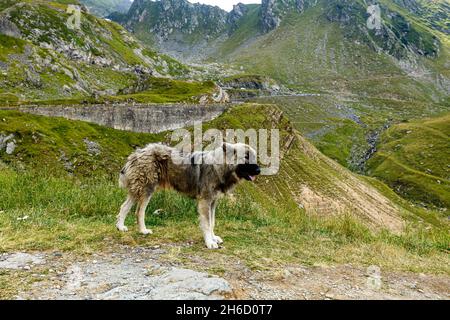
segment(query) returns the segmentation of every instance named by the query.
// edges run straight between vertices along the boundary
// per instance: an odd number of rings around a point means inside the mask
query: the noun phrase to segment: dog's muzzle
[[[259,166],[256,164],[239,164],[236,170],[236,173],[240,179],[245,179],[248,181],[255,181],[257,176],[261,174],[261,170]]]

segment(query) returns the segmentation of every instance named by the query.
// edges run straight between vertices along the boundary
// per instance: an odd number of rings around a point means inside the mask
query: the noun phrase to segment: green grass
[[[0,4],[0,11],[1,11],[10,7],[17,3],[17,1],[15,0],[3,0]]]
[[[99,83],[99,89],[114,89],[119,90],[119,94],[112,96],[86,97],[84,94],[77,97],[45,99],[33,99],[24,101],[20,101],[20,104],[57,105],[97,104],[110,103],[129,103],[133,102],[138,103],[198,103],[200,98],[204,95],[209,95],[213,93],[216,86],[213,81],[199,82],[191,82],[179,80],[172,80],[164,78],[151,78],[145,83],[146,89],[136,93],[124,94],[120,92],[123,87],[131,88],[135,85],[133,78],[127,77],[120,73],[105,69],[94,70],[90,69],[81,69],[88,74],[96,72],[96,76],[103,74],[107,74],[109,80],[114,79],[115,87],[112,85],[108,87],[108,83]],[[0,94],[0,103],[7,104],[17,104],[17,97],[10,94]]]
[[[254,5],[248,5],[247,7],[249,10],[245,15],[239,22],[236,29],[228,39],[222,44],[218,53],[219,57],[226,56],[231,53],[239,47],[243,45],[250,39],[259,35],[260,17],[260,6]]]
[[[26,42],[20,39],[14,38],[6,35],[0,34],[0,60],[6,62],[8,59],[8,55],[14,53],[23,53],[23,50]]]
[[[450,203],[450,143],[450,115],[445,115],[440,117],[417,121],[411,121],[398,124],[386,131],[379,144],[378,151],[369,162],[369,174],[379,178],[384,181],[400,194],[415,202],[449,209]]]
[[[297,129],[306,137],[322,152],[327,156],[337,161],[342,165],[357,172],[364,172],[361,161],[370,147],[366,138],[376,132],[382,132],[385,125],[428,116],[434,116],[450,111],[449,104],[434,103],[417,100],[413,101],[405,100],[356,97],[322,94],[321,96],[301,97],[281,97],[259,98],[253,100],[258,102],[277,104],[287,115],[296,129]]]
[[[178,80],[173,80],[161,78],[154,78],[152,77],[146,81],[144,85],[146,89],[137,93],[114,96],[105,99],[117,102],[122,101],[133,101],[141,103],[149,102],[156,103],[194,102],[197,102],[202,95],[211,94],[215,88],[215,84],[211,81],[203,82],[190,82]]]
[[[17,173],[8,169],[0,172],[0,184],[2,188],[0,227],[2,234],[0,245],[1,251],[26,250],[59,250],[86,253],[96,252],[114,244],[142,245],[147,246],[159,244],[194,242],[194,247],[183,249],[184,253],[205,254],[201,234],[198,229],[197,215],[194,201],[172,192],[161,192],[156,194],[150,203],[146,223],[156,233],[150,237],[140,236],[135,227],[127,234],[118,233],[114,227],[117,211],[125,197],[124,192],[118,188],[115,181],[100,179],[57,177],[44,171],[30,171],[26,173]],[[305,264],[328,263],[379,264],[382,268],[448,274],[448,256],[444,253],[449,244],[448,234],[442,230],[415,229],[400,236],[384,232],[376,234],[353,219],[351,215],[334,218],[316,218],[297,211],[287,211],[281,207],[262,205],[254,195],[259,192],[256,187],[246,185],[239,188],[236,201],[222,200],[218,208],[218,234],[222,235],[227,243],[218,255],[239,257],[251,268],[262,269],[272,268],[291,263],[301,263]],[[133,226],[135,222],[132,214],[126,224]],[[164,209],[161,215],[151,214],[157,209]],[[25,216],[30,216],[25,220],[19,220]],[[386,254],[396,256],[388,258]]]
[[[130,154],[135,147],[161,139],[161,135],[147,135],[118,131],[93,124],[81,122],[69,122],[62,118],[54,118],[38,117],[14,111],[0,111],[0,133],[5,135],[14,134],[18,145],[16,152],[11,156],[6,155],[4,151],[0,151],[0,155],[4,163],[19,167],[24,166],[28,168],[44,168],[57,174],[66,174],[65,163],[61,158],[63,152],[68,162],[73,164],[73,174],[80,176],[91,174],[102,174],[111,169],[113,174],[119,170],[123,164],[123,160]],[[84,139],[88,139],[99,144],[101,151],[101,156],[92,156],[88,154]]]
[[[8,93],[1,93],[0,96],[0,105],[17,105],[19,101],[19,98],[16,96],[12,94]]]

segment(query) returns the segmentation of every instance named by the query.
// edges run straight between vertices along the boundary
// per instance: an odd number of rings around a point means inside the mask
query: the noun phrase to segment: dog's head
[[[236,174],[239,179],[244,179],[248,181],[255,181],[256,177],[261,174],[261,169],[257,163],[257,153],[253,148],[248,145],[240,143],[236,144],[224,143],[223,146],[223,150],[226,155],[227,162],[232,164]]]

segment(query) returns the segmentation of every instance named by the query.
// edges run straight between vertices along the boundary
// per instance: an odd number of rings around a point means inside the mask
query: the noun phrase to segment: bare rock
[[[46,262],[42,254],[35,254],[23,253],[19,252],[17,253],[7,254],[0,257],[0,269],[20,269],[22,268],[31,269],[30,265],[42,264]]]
[[[6,153],[10,155],[13,153],[16,147],[16,142],[14,139],[14,134],[11,134],[7,136],[3,135],[0,135],[0,151],[4,149],[5,149]]]
[[[10,141],[12,142],[8,142],[6,148],[6,153],[9,155],[13,154],[16,148],[16,144],[15,141]]]
[[[230,294],[232,290],[228,282],[221,278],[192,270],[172,267],[163,267],[156,262],[128,256],[120,261],[99,260],[95,263],[89,262],[75,263],[69,266],[62,279],[65,283],[61,286],[48,288],[35,285],[33,291],[36,296],[47,299],[71,299],[122,300],[154,300],[187,299],[191,300],[202,299],[223,299],[225,294]],[[26,296],[28,293],[23,293],[19,296]]]
[[[86,146],[88,154],[92,156],[96,156],[100,155],[101,151],[101,147],[100,146],[97,142],[91,141],[88,139],[86,138],[83,140]]]

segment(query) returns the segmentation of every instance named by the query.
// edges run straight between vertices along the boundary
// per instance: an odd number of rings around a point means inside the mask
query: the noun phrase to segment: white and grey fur
[[[233,189],[241,179],[252,180],[260,173],[259,167],[253,162],[256,158],[256,150],[245,144],[233,144],[225,143],[221,147],[208,152],[184,153],[174,148],[160,144],[150,144],[144,148],[138,150],[129,156],[128,160],[121,172],[119,180],[120,186],[128,190],[128,197],[121,207],[116,226],[121,231],[128,231],[124,223],[127,215],[134,204],[137,204],[136,212],[139,230],[143,234],[152,234],[151,230],[146,228],[145,221],[145,212],[152,195],[157,188],[171,188],[192,198],[197,199],[200,224],[206,246],[210,249],[216,249],[224,241],[214,233],[215,221],[215,213],[219,197]],[[228,160],[230,155],[241,155],[246,158],[236,161],[223,161],[224,157]]]

